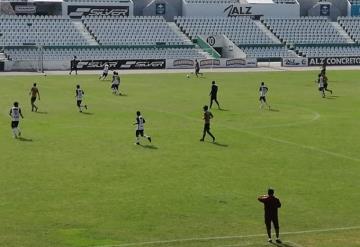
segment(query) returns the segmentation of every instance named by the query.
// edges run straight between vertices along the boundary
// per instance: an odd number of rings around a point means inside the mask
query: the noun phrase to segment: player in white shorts
[[[21,136],[21,132],[19,128],[18,127],[20,119],[21,118],[19,117],[24,118],[22,114],[21,109],[19,106],[18,102],[14,102],[13,106],[10,110],[9,114],[11,118],[11,126],[14,136],[14,138],[17,138]]]
[[[270,106],[271,105],[267,104],[266,97],[266,95],[268,91],[268,87],[263,83],[265,82],[261,82],[261,84],[259,90],[260,96],[259,100],[261,104],[260,105],[260,109],[262,109],[264,105],[268,106],[268,107],[270,111]]]
[[[144,134],[144,128],[145,120],[142,116],[140,112],[141,111],[137,111],[136,113],[137,117],[136,118],[136,122],[133,124],[136,125],[136,145],[140,145],[140,136],[148,139],[149,142],[151,142],[151,137]]]
[[[108,75],[109,68],[109,64],[107,63],[105,63],[103,70],[103,72],[101,76],[100,75],[99,80],[102,79],[104,80]]]
[[[79,112],[82,112],[82,108],[83,108],[87,109],[87,105],[82,105],[82,103],[84,92],[80,87],[80,85],[77,85],[76,88],[76,92],[75,90],[76,95],[75,95],[77,102],[77,107],[79,108]]]

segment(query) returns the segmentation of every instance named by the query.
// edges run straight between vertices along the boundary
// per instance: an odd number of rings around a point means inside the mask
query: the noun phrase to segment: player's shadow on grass
[[[48,112],[44,111],[38,111],[34,113],[41,114],[48,114]]]
[[[81,114],[88,115],[94,115],[94,113],[88,112],[81,112]]]
[[[125,94],[121,93],[121,94],[116,95],[122,97],[127,97],[128,95],[129,94]]]
[[[331,96],[326,96],[326,99],[333,99],[331,100],[336,99],[340,96],[333,95],[329,95]]]
[[[269,111],[276,112],[280,112],[280,110],[278,109],[270,108]]]
[[[143,148],[155,150],[156,150],[158,149],[159,148],[153,145],[147,145],[149,144],[145,145],[140,144],[139,146]]]
[[[231,110],[227,109],[226,109],[221,108],[217,110],[221,111],[229,111]]]
[[[33,142],[33,140],[28,138],[20,137],[18,137],[18,140],[24,142]]]
[[[229,147],[229,145],[217,142],[217,141],[211,143],[213,144],[213,145],[221,147]]]
[[[297,247],[300,246],[295,244],[289,243],[285,243],[287,242],[279,243],[273,242],[270,244],[280,247]]]

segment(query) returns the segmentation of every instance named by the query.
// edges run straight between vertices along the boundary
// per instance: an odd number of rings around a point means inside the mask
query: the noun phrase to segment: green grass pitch
[[[284,205],[280,211],[281,237],[287,246],[326,247],[347,247],[360,246],[360,130],[360,93],[359,71],[328,71],[329,85],[334,91],[334,97],[321,98],[315,83],[317,72],[207,73],[204,78],[186,78],[186,74],[122,75],[121,90],[128,96],[115,96],[111,94],[109,81],[98,81],[97,75],[63,76],[0,76],[0,246],[19,247],[165,246],[170,247],[267,246],[263,218],[263,208],[256,198],[271,186]],[[208,103],[211,80],[217,80],[219,87],[219,100],[226,111],[213,110],[212,130],[219,143],[199,142],[202,132],[202,106]],[[15,100],[19,101],[25,118],[19,124],[25,141],[15,140],[12,136],[8,111]],[[141,111],[146,120],[145,131],[154,138],[151,146],[144,138],[142,146],[135,146],[134,123],[136,110]],[[262,79],[269,87],[268,99],[274,110],[259,110],[258,87]],[[85,101],[89,107],[88,114],[79,113],[75,104],[74,90],[77,83],[81,84],[85,92]],[[37,82],[42,100],[37,102],[40,113],[31,113],[28,92],[33,82]],[[144,243],[144,242],[175,240],[167,242]]]

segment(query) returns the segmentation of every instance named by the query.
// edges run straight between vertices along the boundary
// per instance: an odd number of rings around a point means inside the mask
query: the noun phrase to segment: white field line
[[[330,151],[315,147],[309,145],[301,144],[281,139],[263,135],[261,133],[261,135],[251,131],[248,131],[246,128],[244,129],[233,127],[221,124],[217,124],[217,126],[223,127],[231,130],[240,132],[257,137],[263,139],[271,140],[271,141],[283,144],[295,146],[299,147],[303,149],[314,151],[329,155],[334,157],[346,159],[357,162],[360,162],[360,158],[358,158]],[[168,114],[181,117],[184,118],[195,121],[202,121],[200,118],[198,119],[184,115],[172,112],[162,111],[151,109],[151,110]],[[315,121],[320,118],[320,114],[317,113],[309,122]],[[291,126],[296,126],[294,122]],[[274,127],[274,125],[271,126]],[[266,126],[263,127],[266,128]]]
[[[251,238],[264,237],[268,234],[253,234],[251,235],[226,236],[205,237],[199,238],[176,239],[170,240],[166,240],[152,241],[132,243],[118,244],[103,245],[91,246],[94,247],[122,247],[139,246],[143,246],[161,244],[183,243],[186,242],[195,242],[206,241],[221,240],[242,239]],[[323,233],[341,231],[357,230],[360,229],[360,226],[353,226],[351,227],[328,228],[326,229],[317,229],[300,231],[286,232],[281,233],[281,235],[297,235],[317,233]]]

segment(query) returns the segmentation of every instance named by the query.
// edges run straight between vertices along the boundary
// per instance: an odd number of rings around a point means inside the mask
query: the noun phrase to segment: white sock
[[[17,129],[13,128],[12,131],[15,137],[17,136],[16,130]]]

